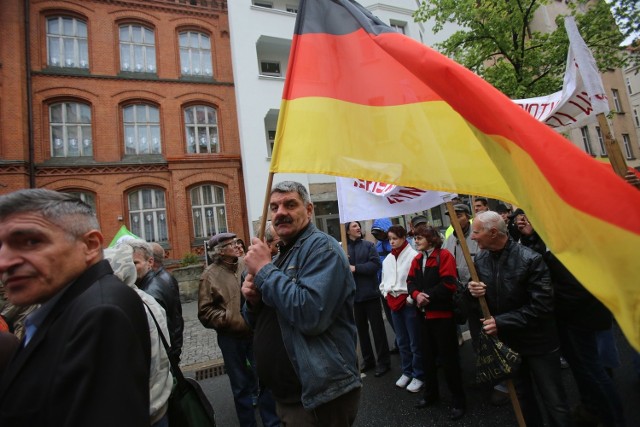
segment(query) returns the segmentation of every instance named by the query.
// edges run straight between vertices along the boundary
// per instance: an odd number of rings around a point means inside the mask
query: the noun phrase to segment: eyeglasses
[[[224,249],[230,245],[237,246],[241,244],[237,241],[237,239],[232,240],[232,241],[221,246],[220,245],[220,249]]]

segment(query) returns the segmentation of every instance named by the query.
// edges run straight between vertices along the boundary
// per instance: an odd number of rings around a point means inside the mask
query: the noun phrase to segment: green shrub
[[[201,262],[201,257],[196,254],[190,252],[185,254],[181,260],[181,266],[187,266],[191,265],[200,264]]]

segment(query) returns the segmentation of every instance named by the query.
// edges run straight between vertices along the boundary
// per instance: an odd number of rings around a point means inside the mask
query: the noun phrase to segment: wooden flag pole
[[[479,277],[475,268],[475,266],[471,258],[470,252],[462,229],[457,217],[452,201],[447,201],[446,205],[450,220],[461,247],[465,260],[469,269],[472,281],[479,282]],[[507,379],[506,381],[509,394],[519,427],[525,427],[526,425],[513,383],[512,379]],[[478,298],[482,312],[483,318],[487,319],[491,316],[485,297],[483,296]]]
[[[604,113],[599,113],[597,116],[598,123],[603,136],[608,156],[612,167],[615,173],[624,179],[628,171],[627,165],[619,145],[611,131],[608,120]]]
[[[270,199],[274,173],[270,172],[268,176],[267,184],[266,189],[265,198],[262,215],[261,217],[259,231],[258,236],[260,240],[264,239],[267,217],[268,210]]]
[[[347,238],[345,227],[345,223],[340,223],[340,231],[341,241],[341,245],[345,253],[348,257]]]

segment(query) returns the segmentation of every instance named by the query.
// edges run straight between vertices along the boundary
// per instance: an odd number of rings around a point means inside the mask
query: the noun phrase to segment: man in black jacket
[[[474,259],[480,282],[470,281],[468,288],[470,295],[475,298],[485,296],[492,317],[482,320],[482,330],[489,335],[494,335],[522,356],[522,364],[515,379],[526,424],[532,426],[543,426],[543,420],[537,404],[533,384],[537,388],[551,426],[568,426],[572,423],[561,378],[559,346],[553,309],[553,293],[549,272],[540,254],[513,241],[509,236],[506,224],[497,212],[484,212],[477,215],[472,225],[472,238],[482,250]],[[480,313],[476,302],[476,312]]]
[[[170,355],[175,361],[179,362],[182,348],[184,323],[182,316],[182,309],[179,295],[170,283],[165,281],[153,271],[154,257],[152,246],[145,241],[137,239],[132,239],[125,242],[133,248],[133,259],[137,272],[137,276],[136,285],[142,290],[153,297],[165,310],[170,337]]]
[[[18,306],[42,304],[25,319],[25,337],[0,380],[0,425],[4,427],[47,426],[113,426],[132,427],[149,426],[149,383],[150,349],[149,328],[143,305],[138,295],[115,276],[102,251],[103,237],[92,209],[77,198],[67,194],[41,189],[31,189],[0,196],[0,271],[9,302]]]
[[[390,371],[390,353],[381,308],[379,286],[377,275],[381,267],[380,259],[373,243],[363,240],[359,221],[355,221],[345,224],[347,237],[347,245],[350,268],[356,284],[356,292],[354,306],[354,315],[364,363],[361,371],[365,372],[375,367],[375,376],[379,377]],[[369,336],[369,325],[372,329],[376,351],[375,357]]]

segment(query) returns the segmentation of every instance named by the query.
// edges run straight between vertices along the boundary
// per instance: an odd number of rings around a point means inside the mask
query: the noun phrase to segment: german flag
[[[412,39],[396,32],[357,3],[349,0],[302,0],[297,18],[271,163],[271,172],[315,173],[356,178],[424,189],[481,195],[511,202],[524,209],[532,223],[549,247],[588,289],[612,311],[632,344],[640,350],[640,192],[549,128],[536,120],[496,89],[467,69]]]

